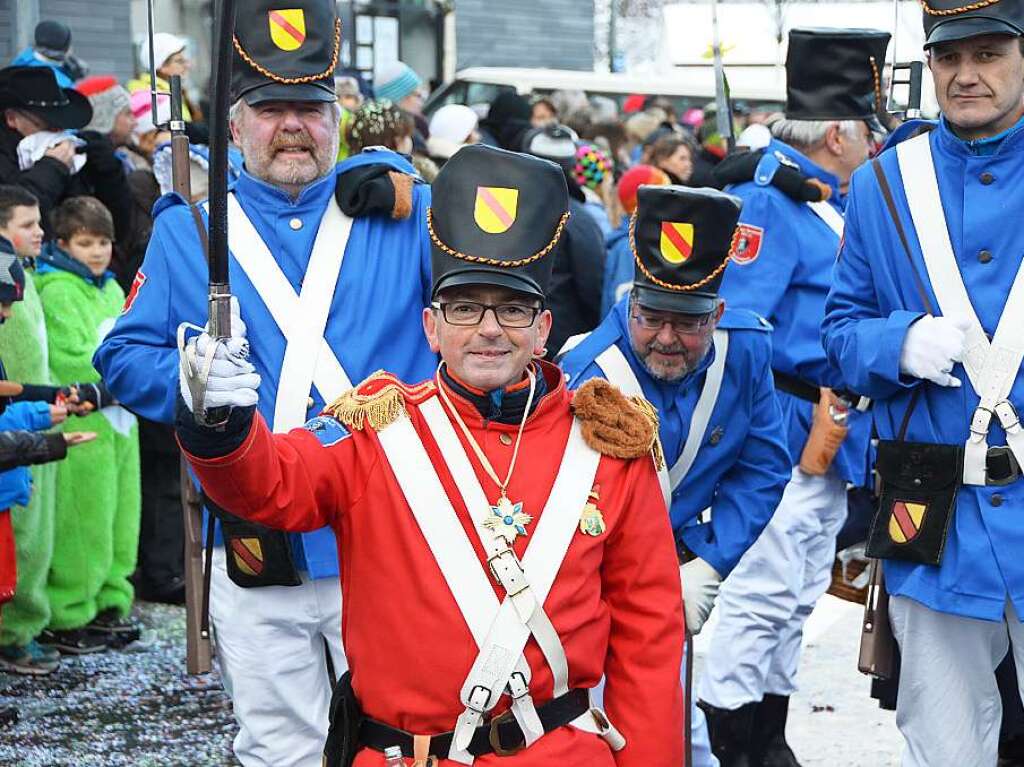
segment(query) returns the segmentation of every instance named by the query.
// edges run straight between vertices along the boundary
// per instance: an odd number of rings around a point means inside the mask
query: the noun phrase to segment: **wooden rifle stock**
[[[208,673],[212,667],[212,651],[207,617],[208,605],[203,563],[203,518],[201,498],[189,474],[186,461],[182,457],[180,468],[181,493],[184,517],[185,549],[186,629],[186,662],[187,672],[192,675]],[[215,524],[211,517],[209,524]]]
[[[871,559],[868,592],[863,622],[858,667],[861,672],[881,679],[891,679],[895,669],[896,647],[889,616],[889,595],[885,586],[881,560]]]

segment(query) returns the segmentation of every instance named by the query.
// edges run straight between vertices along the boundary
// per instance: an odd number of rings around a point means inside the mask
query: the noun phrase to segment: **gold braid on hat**
[[[331,60],[327,68],[318,74],[294,77],[284,77],[272,72],[259,64],[246,52],[237,36],[233,35],[234,48],[242,59],[257,72],[272,81],[287,85],[310,83],[324,79],[333,73],[337,65],[340,51],[341,33],[341,19],[335,19],[334,44]]]
[[[515,268],[527,265],[548,255],[558,242],[570,215],[569,210],[562,214],[553,236],[549,243],[542,249],[528,257],[510,261],[505,261],[462,253],[451,248],[440,239],[433,229],[432,207],[427,209],[427,227],[432,242],[443,252],[450,256],[465,261],[506,268]]]
[[[882,97],[880,75],[876,60],[874,56],[869,56],[869,60],[872,71],[874,83],[875,109],[876,113],[882,110]]]
[[[935,9],[931,8],[926,0],[918,0],[925,14],[933,16],[952,16],[980,9],[997,4],[1001,0],[981,0],[959,7],[948,9]]]
[[[652,283],[669,290],[680,292],[686,292],[698,290],[715,279],[727,266],[738,244],[738,228],[734,228],[728,253],[722,262],[708,275],[698,282],[687,285],[676,285],[659,279],[653,275],[639,257],[635,241],[635,226],[638,214],[634,212],[630,218],[629,233],[629,245],[636,264],[641,271]]]

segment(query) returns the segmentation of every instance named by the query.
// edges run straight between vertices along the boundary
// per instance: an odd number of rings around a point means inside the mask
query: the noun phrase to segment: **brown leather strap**
[[[929,298],[922,279],[914,262],[906,234],[897,210],[890,185],[877,157],[871,163],[882,194],[892,219],[914,277],[916,287],[925,309],[930,314],[935,315],[935,311]]]

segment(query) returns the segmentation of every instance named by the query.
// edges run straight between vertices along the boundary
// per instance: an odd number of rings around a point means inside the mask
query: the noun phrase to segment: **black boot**
[[[789,696],[766,694],[761,703],[757,705],[754,715],[753,728],[753,737],[754,745],[752,749],[753,763],[759,767],[801,767],[785,738],[785,730],[788,714]]]
[[[749,754],[756,703],[751,703],[734,710],[721,709],[699,700],[697,705],[705,712],[712,752],[719,760],[722,767],[754,767]]]

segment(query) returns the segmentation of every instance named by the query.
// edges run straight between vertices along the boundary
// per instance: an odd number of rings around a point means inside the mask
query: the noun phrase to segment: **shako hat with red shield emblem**
[[[630,244],[635,263],[634,293],[639,304],[650,309],[688,314],[704,314],[716,309],[718,289],[734,246],[736,226],[742,204],[740,198],[709,188],[696,189],[677,186],[640,186],[638,193],[638,204],[629,229]]]
[[[548,160],[478,144],[463,148],[446,163],[432,185],[432,204],[428,214],[428,228],[432,244],[432,295],[443,289],[460,285],[493,285],[531,294],[543,299],[547,292],[553,261],[569,216],[569,199],[564,173],[560,167]]]
[[[268,101],[298,101],[331,102],[335,100],[334,72],[338,63],[341,46],[341,25],[334,0],[249,0],[237,15],[233,42],[234,58],[232,65],[231,90],[232,102],[242,97],[250,105]]]

